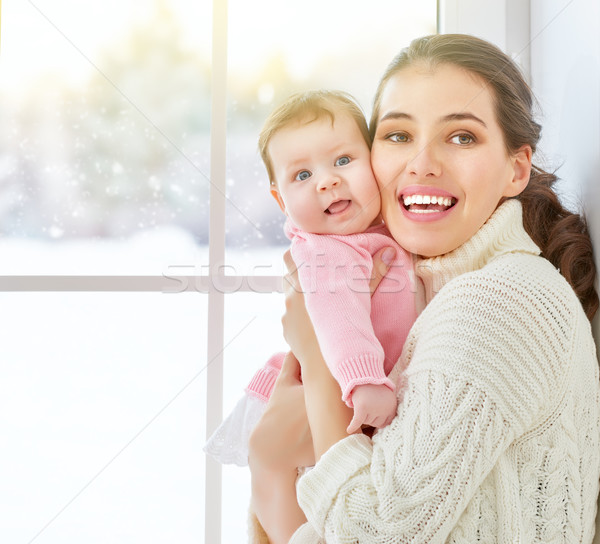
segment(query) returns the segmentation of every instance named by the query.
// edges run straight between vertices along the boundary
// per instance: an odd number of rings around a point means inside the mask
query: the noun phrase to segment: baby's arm
[[[358,385],[367,383],[386,384],[390,389],[394,389],[394,385],[384,372],[384,351],[374,331],[371,319],[371,298],[369,284],[372,268],[372,256],[366,248],[355,242],[355,236],[338,237],[323,235],[311,235],[305,233],[303,238],[297,237],[292,244],[291,253],[298,268],[298,278],[305,296],[306,308],[313,324],[322,354],[329,368],[341,387],[342,399],[351,407],[350,393]]]
[[[398,401],[396,393],[385,384],[365,384],[358,385],[352,390],[351,397],[354,410],[353,418],[346,431],[350,434],[360,429],[361,425],[369,425],[373,427],[380,428],[384,427],[390,423],[396,414]]]

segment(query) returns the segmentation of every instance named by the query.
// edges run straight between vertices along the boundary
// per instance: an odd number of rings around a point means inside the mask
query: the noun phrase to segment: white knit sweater
[[[574,292],[556,269],[543,257],[522,226],[520,202],[513,200],[504,203],[473,239],[448,255],[419,261],[418,273],[424,282],[428,304],[411,330],[397,369],[406,373],[407,386],[395,420],[371,439],[363,435],[351,436],[332,447],[299,483],[297,497],[309,520],[292,538],[291,543],[317,542],[374,544],[417,543],[591,543],[593,536],[600,467],[600,388],[598,365],[590,325]]]

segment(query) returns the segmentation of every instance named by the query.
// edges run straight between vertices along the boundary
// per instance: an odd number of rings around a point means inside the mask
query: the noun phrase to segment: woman
[[[289,289],[283,329],[291,349],[269,407],[250,440],[254,511],[272,542],[387,542],[591,542],[600,472],[600,390],[597,361],[589,322],[598,308],[591,244],[582,218],[563,209],[551,188],[556,178],[531,165],[541,129],[532,119],[530,90],[512,61],[491,44],[469,36],[441,35],[417,39],[392,62],[379,84],[371,120],[372,166],[381,191],[384,220],[397,242],[417,256],[417,272],[424,285],[426,305],[410,332],[396,370],[404,373],[406,386],[394,421],[371,438],[363,434],[345,435],[350,413],[338,400],[339,390],[324,364],[300,295]],[[317,465],[295,485],[295,467],[309,464],[312,452]],[[449,207],[439,203],[440,197],[452,199]],[[297,416],[284,426],[290,413]]]

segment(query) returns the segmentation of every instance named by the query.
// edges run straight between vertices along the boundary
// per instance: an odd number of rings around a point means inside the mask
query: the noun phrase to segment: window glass
[[[71,245],[84,254],[104,251],[108,242],[125,242],[132,245],[125,258],[67,261],[38,259],[33,268],[31,262],[10,263],[10,270],[0,269],[0,273],[69,274],[104,273],[109,266],[112,273],[160,273],[166,264],[195,261],[198,245],[206,244],[208,235],[211,3],[180,0],[158,0],[151,2],[113,0],[97,3],[75,3],[64,0],[19,2],[9,0],[2,3],[2,70],[0,74],[0,119],[4,129],[0,136],[0,249],[29,252]]]
[[[300,10],[296,4],[267,0],[249,3],[242,0],[229,0],[229,53],[227,156],[227,236],[226,261],[236,273],[251,274],[280,273],[281,251],[261,252],[259,268],[255,250],[267,248],[284,248],[288,242],[282,231],[284,217],[270,195],[268,179],[257,149],[257,140],[262,125],[269,112],[292,92],[318,88],[333,88],[347,91],[355,97],[368,115],[377,83],[393,56],[414,37],[436,32],[436,1],[413,2],[386,0],[368,4],[357,0],[341,3],[306,0]]]
[[[145,543],[150,542],[198,543],[204,530],[204,469],[203,456],[206,386],[206,296],[198,294],[28,293],[1,293],[2,363],[0,367],[0,478],[2,482],[0,542],[51,542],[101,544],[109,542]]]

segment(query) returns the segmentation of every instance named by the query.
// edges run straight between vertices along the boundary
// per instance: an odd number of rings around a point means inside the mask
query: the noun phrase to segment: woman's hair
[[[334,123],[336,114],[344,113],[353,118],[370,150],[371,141],[366,120],[362,111],[352,96],[342,91],[328,90],[313,90],[315,91],[300,92],[292,95],[271,113],[265,122],[259,136],[258,148],[263,161],[266,167],[271,185],[276,183],[268,150],[269,144],[273,136],[280,130],[296,123],[309,123],[327,117]]]
[[[488,85],[495,102],[497,119],[502,130],[507,151],[512,155],[522,146],[528,144],[534,153],[540,137],[541,127],[533,118],[533,96],[529,87],[515,63],[496,46],[473,36],[454,34],[441,34],[416,39],[393,59],[380,81],[375,97],[370,126],[371,138],[375,133],[380,112],[382,93],[389,79],[402,69],[415,64],[421,65],[432,69],[441,64],[455,65],[479,76]],[[530,180],[525,190],[517,197],[522,203],[524,228],[540,248],[543,256],[559,269],[579,298],[587,316],[591,320],[599,306],[598,296],[594,286],[596,271],[591,240],[584,217],[563,207],[552,187],[558,178],[533,165]]]

